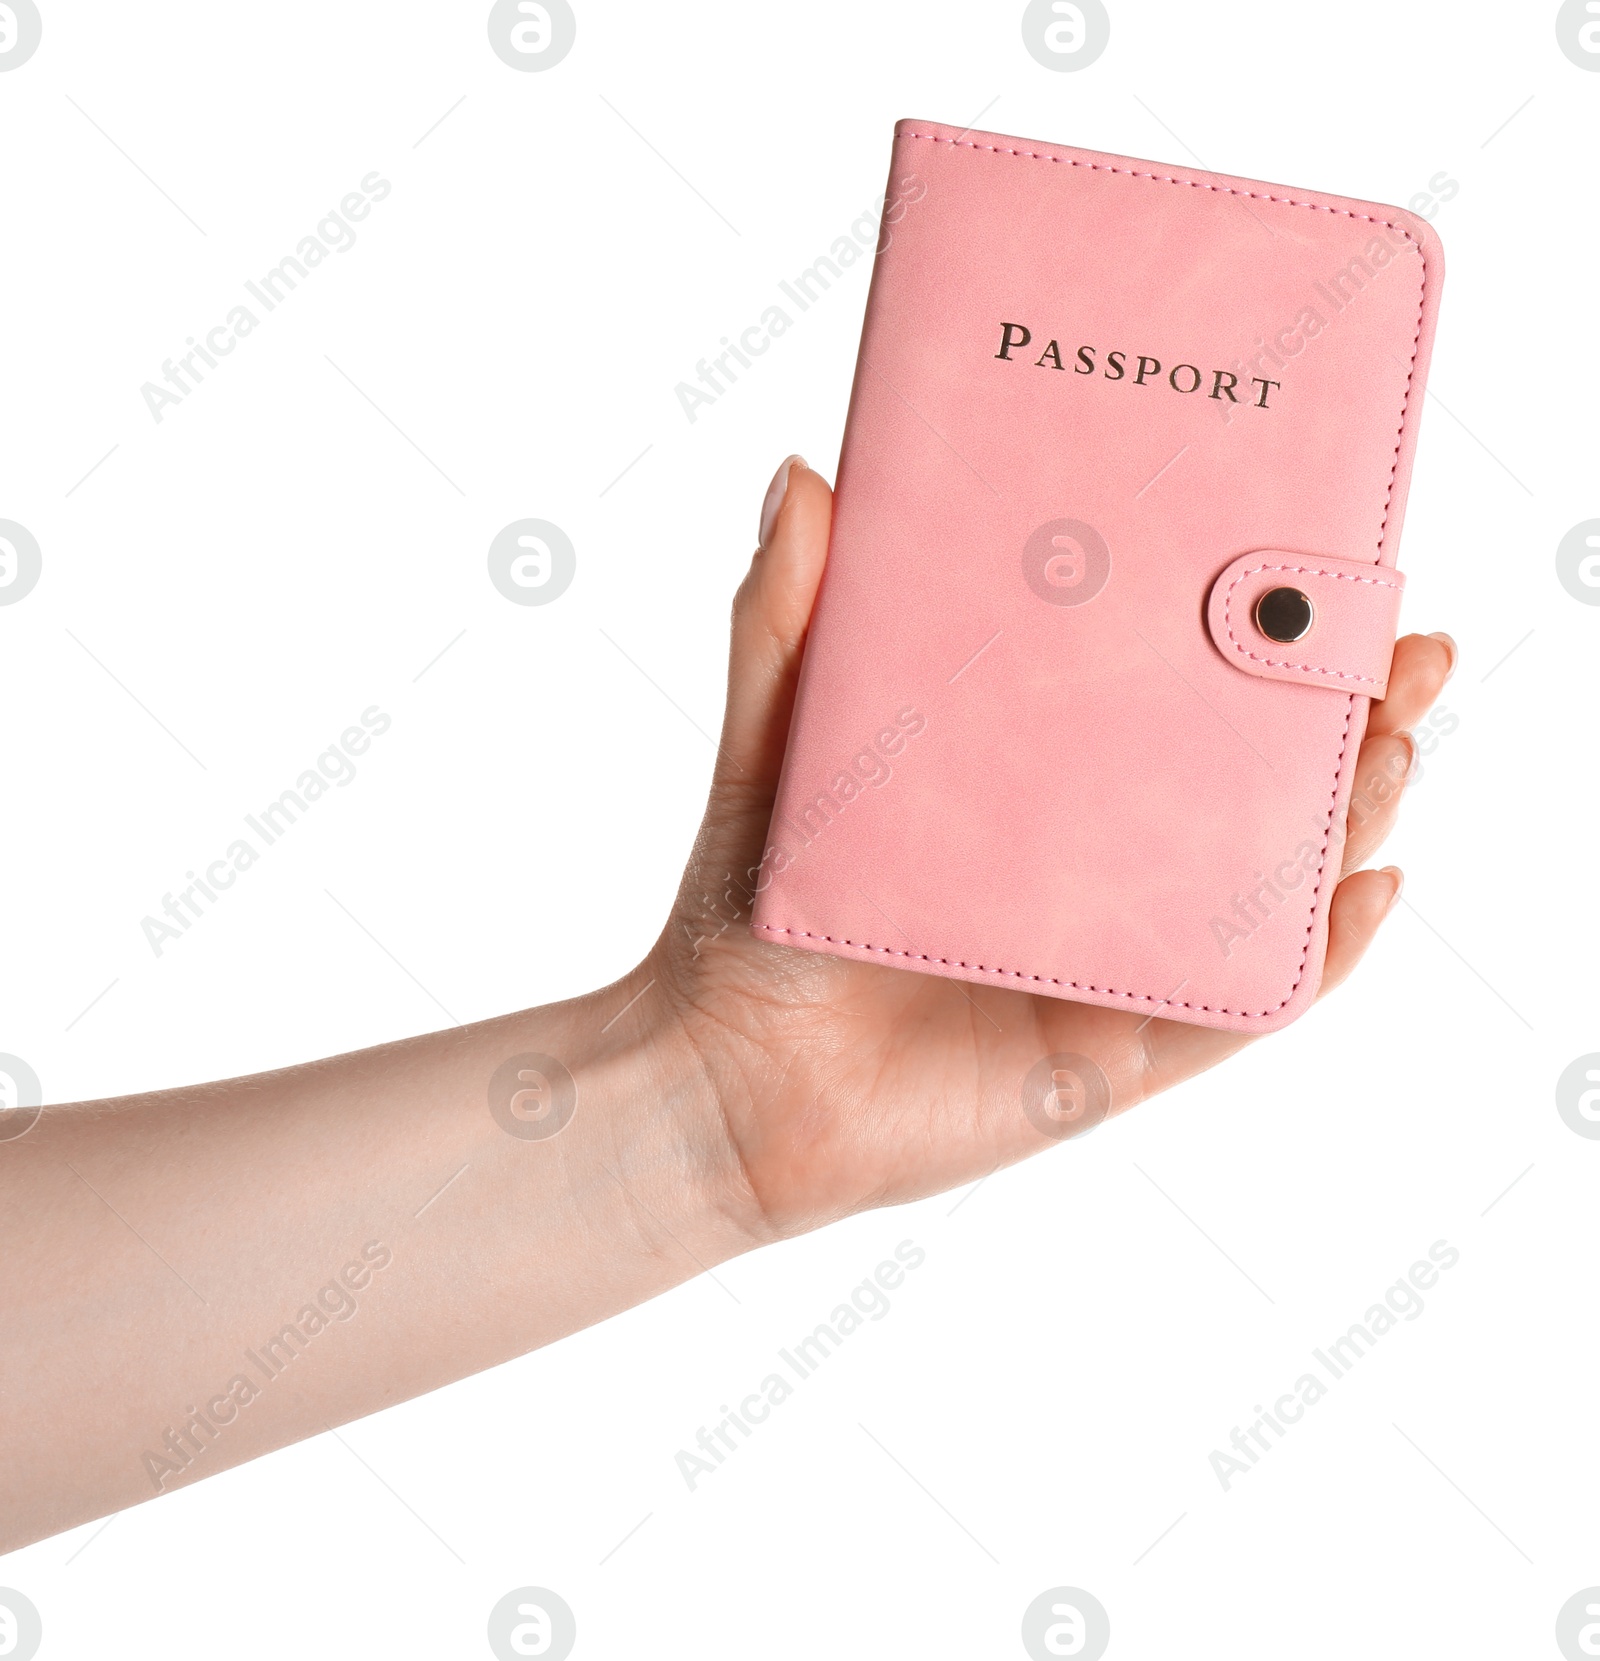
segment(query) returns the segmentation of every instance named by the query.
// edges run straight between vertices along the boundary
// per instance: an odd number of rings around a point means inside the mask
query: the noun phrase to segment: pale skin
[[[632,1306],[738,1254],[860,1211],[929,1196],[1055,1145],[1020,1111],[1019,1083],[1043,1056],[1064,1051],[1093,1057],[1109,1077],[1115,1113],[1226,1059],[1251,1039],[1156,1018],[825,957],[753,940],[742,923],[707,935],[702,902],[760,864],[808,619],[826,557],[832,493],[799,461],[780,469],[762,515],[761,545],[735,599],[727,709],[710,800],[672,916],[646,960],[614,985],[562,1003],[260,1076],[47,1110],[26,1134],[0,1143],[0,1469],[6,1473],[0,1552],[96,1518],[534,1349]],[[1373,706],[1354,784],[1371,809],[1352,814],[1332,910],[1323,992],[1349,976],[1399,895],[1399,871],[1363,869],[1392,826],[1415,750],[1407,731],[1430,709],[1455,661],[1450,637],[1409,635],[1398,643],[1387,698]],[[559,1134],[534,1141],[508,1135],[487,1109],[487,1081],[507,1059],[529,1051],[558,1058],[577,1080],[578,1109]],[[292,1359],[257,1367],[247,1359],[295,1320],[303,1338]],[[300,1318],[322,1294],[326,1326]]]

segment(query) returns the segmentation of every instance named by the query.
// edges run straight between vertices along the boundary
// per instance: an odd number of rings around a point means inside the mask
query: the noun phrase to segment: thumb
[[[781,768],[805,637],[827,553],[832,497],[826,482],[795,455],[782,463],[767,493],[760,518],[759,545],[734,601],[726,710],[706,813],[686,870],[680,897],[723,891],[730,881],[748,895],[760,864]]]
[[[712,801],[758,809],[764,825],[780,772],[805,636],[826,559],[833,497],[827,483],[796,455],[782,462],[768,490],[760,518],[759,545],[734,601],[727,702]]]

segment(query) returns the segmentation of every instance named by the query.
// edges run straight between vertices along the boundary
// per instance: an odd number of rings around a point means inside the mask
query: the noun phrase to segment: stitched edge
[[[1208,181],[1147,172],[1069,157],[982,144],[960,138],[950,138],[908,130],[900,136],[963,148],[1032,159],[1195,188],[1325,212],[1386,226],[1399,231],[1417,249],[1424,262],[1424,289],[1426,274],[1426,261],[1419,244],[1407,228],[1398,222],[1326,204],[1241,189]]]
[[[1229,585],[1224,597],[1224,626],[1229,639],[1239,653],[1267,666],[1305,672],[1342,679],[1362,681],[1375,686],[1386,683],[1386,678],[1273,659],[1251,651],[1234,633],[1231,621],[1231,608],[1236,589],[1249,577],[1267,571],[1330,578],[1389,589],[1398,593],[1404,589],[1402,583],[1322,568],[1315,568],[1298,565],[1263,563],[1241,571]]]
[[[1324,204],[1244,190],[1200,180],[1180,178],[1031,151],[1023,151],[908,130],[899,136],[971,149],[1108,172],[1321,211],[1383,225],[1400,232],[1417,252],[1422,265],[1416,322],[1389,477],[1377,540],[1380,555],[1393,501],[1399,456],[1408,417],[1428,284],[1428,261],[1422,246],[1406,227],[1394,221]],[[825,936],[768,924],[751,924],[763,932],[792,934],[867,950],[943,963],[980,973],[1033,980],[1164,1007],[1174,1007],[1260,1020],[1283,1009],[1293,998],[1305,976],[1311,938],[1327,866],[1326,857],[1340,782],[1343,776],[1356,693],[1347,693],[1347,712],[1325,820],[1317,874],[1299,967],[1288,994],[1276,1005],[1264,1011],[1243,1011],[1109,989],[1016,971],[993,969]]]
[[[1273,1010],[1245,1012],[1175,1001],[1169,998],[1153,999],[1149,996],[1016,970],[997,968],[938,957],[770,924],[752,924],[753,928],[764,932],[785,934],[847,946],[853,949],[893,955],[975,972],[1050,984],[1143,1002],[1155,1002],[1163,1006],[1189,1008],[1211,1013],[1220,1013],[1254,1018],[1271,1014]]]

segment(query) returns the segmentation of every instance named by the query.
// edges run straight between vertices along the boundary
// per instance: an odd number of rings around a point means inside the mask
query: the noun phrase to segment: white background
[[[488,49],[484,5],[133,6],[45,1],[42,48],[0,83],[0,508],[44,548],[38,589],[0,614],[0,745],[7,785],[0,1038],[60,1101],[256,1071],[584,991],[624,971],[659,929],[703,802],[723,690],[725,620],[769,474],[791,449],[832,474],[867,284],[863,261],[692,426],[673,394],[879,195],[895,118],[917,116],[1406,204],[1442,171],[1459,189],[1433,213],[1450,265],[1404,545],[1406,627],[1454,631],[1463,659],[1443,701],[1459,722],[1428,758],[1390,852],[1410,882],[1358,980],[1220,1072],[988,1184],[752,1256],[563,1344],[360,1423],[322,1438],[0,1561],[44,1614],[44,1656],[484,1656],[487,1611],[511,1587],[552,1586],[578,1612],[578,1657],[1021,1656],[1021,1611],[1046,1587],[1087,1587],[1111,1613],[1111,1657],[1554,1656],[1557,1608],[1600,1577],[1594,1268],[1600,1144],[1572,1134],[1553,1105],[1560,1070],[1600,1044],[1594,963],[1595,655],[1600,616],[1557,584],[1556,543],[1599,509],[1593,173],[1600,82],[1558,51],[1552,3],[1301,6],[1113,0],[1110,49],[1081,73],[1050,73],[1023,50],[1017,3],[579,4],[576,49],[548,73],[517,74]],[[373,703],[394,719],[360,766],[159,960],[139,924]],[[893,1301],[694,1493],[673,1458],[906,1238],[928,1254]],[[1460,1263],[1258,1466],[1224,1492],[1208,1459],[1441,1238]],[[394,187],[334,256],[157,425],[139,391],[374,169]],[[524,515],[559,523],[578,548],[577,580],[553,606],[514,607],[486,579],[490,537]]]

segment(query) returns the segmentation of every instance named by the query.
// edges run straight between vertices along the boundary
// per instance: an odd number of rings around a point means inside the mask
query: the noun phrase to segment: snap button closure
[[[1257,602],[1254,614],[1256,625],[1265,637],[1275,642],[1286,644],[1301,640],[1311,629],[1314,613],[1311,599],[1299,589],[1285,586],[1272,589],[1263,594]]]

